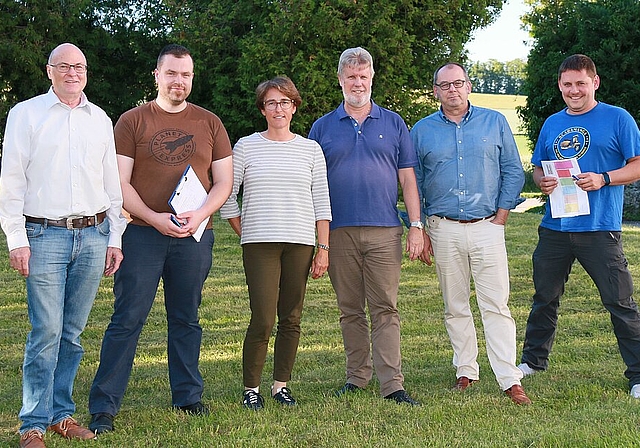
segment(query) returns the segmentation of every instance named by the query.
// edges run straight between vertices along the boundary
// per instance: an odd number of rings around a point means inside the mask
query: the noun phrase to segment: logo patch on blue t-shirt
[[[588,130],[582,127],[570,127],[561,132],[555,139],[553,145],[553,149],[557,159],[580,158],[586,153],[590,145],[590,136]]]

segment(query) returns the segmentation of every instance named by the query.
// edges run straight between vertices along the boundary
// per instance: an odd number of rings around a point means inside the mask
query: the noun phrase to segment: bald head
[[[83,90],[87,83],[86,58],[82,51],[76,46],[70,43],[65,43],[58,45],[51,53],[47,65],[47,75],[52,83],[53,90],[60,100],[71,107],[75,107],[80,103]]]
[[[57,64],[56,59],[58,59],[60,55],[69,52],[75,53],[81,55],[82,59],[82,63],[86,64],[86,59],[83,53],[76,45],[69,43],[63,43],[54,48],[49,55],[48,64]]]

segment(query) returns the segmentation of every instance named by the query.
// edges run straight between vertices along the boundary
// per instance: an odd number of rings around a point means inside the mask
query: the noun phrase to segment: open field
[[[524,134],[524,130],[521,126],[521,121],[516,112],[516,107],[525,105],[526,101],[526,96],[510,95],[482,94],[483,93],[471,93],[469,99],[473,105],[489,108],[502,113],[507,119],[514,134]]]
[[[580,266],[575,266],[562,304],[558,335],[549,370],[522,381],[534,404],[529,407],[516,407],[499,389],[487,362],[479,320],[481,381],[463,393],[451,392],[455,372],[451,365],[452,352],[442,320],[442,305],[434,269],[405,258],[400,290],[399,308],[402,318],[403,367],[406,387],[424,406],[417,408],[401,406],[379,399],[375,380],[362,394],[336,399],[331,394],[344,383],[344,358],[335,297],[327,278],[309,282],[300,349],[290,386],[300,405],[292,409],[283,409],[268,399],[266,410],[252,413],[241,408],[241,346],[249,316],[238,238],[217,216],[214,222],[216,233],[213,267],[205,287],[200,319],[205,332],[200,366],[206,383],[204,401],[213,409],[210,417],[189,417],[171,410],[166,364],[166,322],[160,293],[140,340],[135,366],[115,431],[89,443],[66,441],[55,435],[46,435],[47,447],[166,447],[537,447],[627,447],[639,445],[640,401],[629,398],[624,370],[608,316],[599,301],[596,290]],[[25,302],[24,281],[9,268],[4,243],[0,251],[0,447],[17,446],[18,413],[21,403],[21,366],[24,343],[29,327]],[[511,309],[517,324],[518,345],[520,349],[532,291],[530,254],[535,246],[539,214],[513,213],[507,227],[512,286]],[[76,382],[77,419],[88,423],[87,396],[97,366],[100,342],[112,309],[111,279],[104,280],[82,340],[86,351]],[[635,281],[640,280],[640,228],[624,227],[625,246]],[[268,391],[272,366],[271,353],[264,371],[262,389]]]

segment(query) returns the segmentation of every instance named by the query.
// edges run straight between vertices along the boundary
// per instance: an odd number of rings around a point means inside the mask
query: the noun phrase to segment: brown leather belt
[[[25,216],[26,222],[39,224],[47,226],[64,227],[70,230],[79,229],[99,225],[106,219],[106,212],[101,212],[92,216],[87,216],[72,218],[65,218],[57,220]]]
[[[493,218],[496,215],[494,214],[481,218],[479,218],[468,220],[462,220],[451,218],[444,216],[435,215],[439,217],[439,218],[464,224],[474,223]]]

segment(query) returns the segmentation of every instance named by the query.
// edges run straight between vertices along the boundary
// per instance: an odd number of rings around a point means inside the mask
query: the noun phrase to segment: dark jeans
[[[548,358],[555,337],[560,300],[574,260],[578,260],[598,288],[603,305],[610,313],[614,331],[623,360],[627,367],[625,375],[629,380],[631,386],[640,383],[640,315],[636,304],[632,297],[633,289],[632,277],[628,269],[628,263],[624,255],[621,240],[621,232],[560,232],[538,227],[539,241],[533,255],[533,277],[535,289],[532,308],[527,323],[522,361],[537,370],[545,370],[548,366]]]
[[[89,408],[91,414],[100,413],[117,414],[130,376],[139,337],[154,301],[160,279],[163,280],[165,305],[168,328],[168,356],[169,374],[173,406],[186,406],[200,401],[203,390],[203,381],[198,368],[202,333],[198,317],[198,309],[201,302],[203,284],[211,267],[214,236],[212,230],[206,230],[199,243],[192,238],[174,238],[162,235],[152,227],[133,225],[129,224],[123,236],[123,248],[124,260],[114,279],[114,312],[103,339],[100,357],[100,364],[90,391]]]
[[[308,276],[314,251],[314,246],[289,243],[250,243],[243,245],[243,260],[250,301],[251,317],[243,345],[243,378],[244,386],[253,388],[260,385],[261,374],[265,363],[269,340],[277,314],[278,323],[274,346],[274,363],[273,380],[285,382],[290,380],[299,342],[301,317]]]

